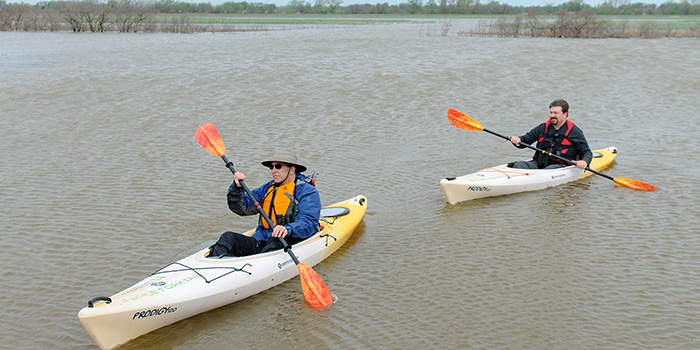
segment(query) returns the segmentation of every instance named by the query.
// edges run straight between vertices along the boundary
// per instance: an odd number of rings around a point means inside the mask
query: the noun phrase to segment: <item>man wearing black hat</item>
[[[251,191],[254,197],[254,201],[240,188],[240,181],[245,181],[246,177],[243,173],[238,172],[234,173],[234,181],[229,188],[227,196],[229,209],[242,216],[259,214],[255,202],[259,203],[272,221],[274,226],[270,228],[261,215],[256,231],[251,237],[238,233],[228,231],[223,233],[217,242],[210,247],[210,257],[218,257],[226,255],[244,256],[283,248],[278,238],[283,238],[291,245],[299,242],[311,236],[317,232],[321,207],[320,198],[316,188],[304,181],[305,177],[302,173],[308,168],[298,163],[296,154],[288,151],[276,152],[271,159],[261,163],[271,170],[273,180]]]

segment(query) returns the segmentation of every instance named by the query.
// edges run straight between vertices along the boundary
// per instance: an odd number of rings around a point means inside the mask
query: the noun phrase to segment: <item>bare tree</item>
[[[73,32],[80,32],[84,31],[84,25],[78,8],[79,4],[75,2],[61,2],[59,11],[61,15],[64,19],[70,26]]]
[[[540,22],[540,21],[534,9],[530,8],[528,11],[526,20],[525,27],[529,30],[531,37],[540,36],[538,35],[542,30]]]
[[[99,2],[98,0],[90,0],[79,3],[78,12],[83,21],[87,24],[88,28],[91,32],[105,32],[105,25],[107,21],[107,16],[109,9],[107,5]]]
[[[452,20],[448,20],[444,22],[443,23],[441,29],[441,36],[447,36],[453,25],[453,24]]]
[[[549,24],[548,28],[550,37],[567,37],[567,35],[570,31],[570,27],[571,17],[568,11],[564,10],[562,11],[558,11],[554,13],[557,17],[557,20],[554,22]]]
[[[510,24],[510,20],[505,17],[499,17],[494,23],[494,28],[496,31],[496,35],[499,36],[509,36],[510,28],[509,30]]]
[[[36,31],[43,30],[42,19],[40,15],[37,10],[27,9],[22,19],[22,23],[20,24],[18,29],[25,31]]]
[[[12,13],[11,12],[11,7],[13,6],[2,6],[4,7],[0,7],[0,31],[7,31],[12,30],[12,26],[14,22],[14,17]]]
[[[11,4],[11,5],[0,8],[0,30],[7,31],[16,31],[22,29],[24,26],[24,22],[26,18],[30,12],[29,5],[25,4]]]
[[[107,22],[109,11],[109,6],[96,0],[89,0],[78,2],[61,2],[61,7],[60,12],[65,21],[69,24],[74,32],[81,32],[88,31],[95,32],[102,32],[106,31]]]
[[[147,6],[140,0],[122,0],[115,4],[114,5],[114,14],[113,21],[120,32],[136,32],[146,19],[150,18],[150,14]]]
[[[47,28],[46,29],[50,31],[56,31],[60,30],[65,27],[65,23],[63,22],[59,12],[59,7],[56,2],[51,2],[43,6],[42,11],[42,16],[45,20]]]

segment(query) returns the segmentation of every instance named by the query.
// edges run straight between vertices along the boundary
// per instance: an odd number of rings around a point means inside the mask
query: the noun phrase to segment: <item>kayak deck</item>
[[[163,267],[138,283],[110,297],[98,297],[93,299],[78,314],[80,321],[98,346],[103,349],[109,349],[154,330],[192,316],[235,302],[266,290],[298,275],[298,269],[287,252],[279,250],[243,257],[208,258],[209,249],[205,248],[193,254]],[[359,195],[346,201],[323,208],[320,223],[321,230],[311,237],[293,246],[293,251],[301,263],[311,266],[316,265],[334,252],[347,241],[366,213],[367,201],[364,196]]]
[[[446,178],[439,181],[449,203],[454,204],[469,200],[543,189],[587,177],[594,173],[582,170],[574,166],[570,166],[554,169],[523,169],[511,168],[503,164],[498,166],[482,169],[474,173],[454,178]],[[613,162],[618,152],[617,148],[611,146],[603,149],[593,150],[594,156],[589,167],[593,170],[598,171],[605,169]]]

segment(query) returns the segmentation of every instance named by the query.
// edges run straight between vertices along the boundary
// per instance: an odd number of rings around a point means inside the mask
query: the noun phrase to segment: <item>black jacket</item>
[[[567,121],[558,131],[547,122],[541,124],[537,126],[524,135],[520,137],[522,143],[531,144],[537,140],[537,148],[557,155],[570,160],[585,160],[590,167],[592,157],[592,153],[582,130],[571,122]],[[541,161],[544,165],[539,167],[541,168],[553,162],[560,162],[554,159],[546,159],[550,157],[540,152],[535,152],[533,159]],[[522,144],[519,148],[526,148]]]

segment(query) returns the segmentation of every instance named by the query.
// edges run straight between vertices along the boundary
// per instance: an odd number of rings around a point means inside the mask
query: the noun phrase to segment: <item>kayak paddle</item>
[[[280,237],[278,237],[283,246],[284,251],[288,253],[298,268],[305,299],[313,306],[317,308],[323,308],[331,304],[333,300],[331,293],[319,275],[309,266],[300,262],[284,239]],[[200,145],[208,152],[222,159],[231,172],[235,174],[233,163],[228,160],[225,155],[225,147],[221,138],[217,130],[212,123],[208,123],[201,126],[195,133],[195,138]],[[254,202],[254,204],[267,223],[269,227],[274,227],[273,223],[266,213],[262,209],[261,204],[255,200],[255,198],[243,180],[238,182],[247,194]]]
[[[483,131],[505,139],[510,141],[510,137],[494,132],[483,127],[479,122],[460,112],[453,109],[448,109],[448,118],[452,125],[460,129],[470,131]],[[655,191],[659,189],[657,187],[637,180],[626,178],[614,178],[594,170],[588,166],[584,169],[593,173],[614,181],[618,185],[642,191]],[[532,146],[524,143],[520,144],[538,152],[542,153],[571,165],[575,165],[575,163],[570,160]]]

